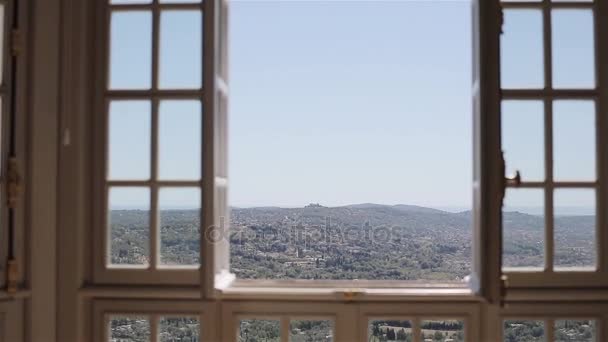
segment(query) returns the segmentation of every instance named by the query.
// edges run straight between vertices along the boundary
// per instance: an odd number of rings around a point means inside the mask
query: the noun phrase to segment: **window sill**
[[[395,301],[451,301],[476,302],[483,301],[464,283],[407,283],[400,281],[326,281],[304,280],[254,280],[232,279],[232,281],[225,281],[223,286],[217,288],[219,298],[229,300],[290,300],[301,301],[318,300],[340,302]]]

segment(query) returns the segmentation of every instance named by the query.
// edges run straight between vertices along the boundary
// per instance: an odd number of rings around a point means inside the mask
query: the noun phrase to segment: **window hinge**
[[[16,157],[11,157],[8,159],[7,172],[7,204],[8,208],[16,208],[18,200],[21,190],[21,177],[19,173],[17,161]]]
[[[20,55],[22,51],[22,42],[21,31],[18,29],[13,29],[11,32],[11,52],[12,56],[16,57]]]
[[[505,299],[508,286],[509,286],[509,281],[508,276],[503,274],[500,279],[501,284],[500,291],[500,306],[503,307],[504,307],[505,303]]]
[[[363,295],[364,293],[363,291],[355,289],[350,289],[342,292],[343,299],[347,302],[352,302]]]
[[[6,290],[8,294],[13,295],[17,293],[18,289],[18,265],[16,259],[9,259],[7,263],[7,268],[6,279],[7,285]]]

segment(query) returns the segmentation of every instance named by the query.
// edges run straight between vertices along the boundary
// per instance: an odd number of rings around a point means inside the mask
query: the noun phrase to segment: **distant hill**
[[[471,272],[472,220],[470,211],[456,213],[411,205],[389,205],[364,203],[335,207],[313,204],[298,208],[265,207],[251,208],[231,208],[231,268],[240,278],[291,279],[365,279],[447,281],[460,281]],[[513,211],[503,213],[504,266],[541,266],[544,259],[544,220],[542,216]],[[160,211],[161,261],[168,264],[191,264],[199,262],[199,211],[174,209]],[[140,264],[146,262],[148,256],[149,212],[142,210],[113,210],[111,214],[112,222],[112,262],[118,264]],[[571,266],[592,264],[594,259],[594,216],[560,216],[555,218],[556,246],[555,258],[560,265]]]

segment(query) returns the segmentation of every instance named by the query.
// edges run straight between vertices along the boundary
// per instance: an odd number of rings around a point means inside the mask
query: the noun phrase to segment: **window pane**
[[[501,84],[502,88],[542,88],[544,85],[543,40],[542,33],[542,14],[540,10],[515,9],[504,9],[504,18],[503,33],[501,36]]]
[[[202,1],[200,0],[159,0],[160,3],[199,3]]]
[[[199,319],[195,317],[161,317],[159,327],[160,325],[159,334],[159,342],[200,342],[200,326]]]
[[[185,11],[167,10],[161,12],[160,35],[160,39],[159,88],[166,89],[200,88],[202,76],[202,11],[194,10]]]
[[[109,85],[110,89],[147,89],[151,88],[152,54],[152,16],[150,11],[126,11],[122,12],[113,12],[111,16],[110,53],[110,80]]]
[[[273,342],[280,342],[280,324],[279,320],[264,320],[252,319],[250,320],[241,320],[240,324],[238,342],[250,342],[254,341]]]
[[[514,174],[517,169],[521,172],[523,180],[528,181],[541,181],[545,179],[545,175],[544,162],[545,158],[544,147],[544,107],[542,101],[502,101],[502,147],[505,154],[505,161],[507,174]]]
[[[570,342],[574,341],[579,342],[595,342],[595,321],[591,320],[557,320],[555,323],[555,342]]]
[[[554,193],[554,245],[555,249],[554,262],[556,268],[588,267],[592,267],[596,265],[596,209],[596,198],[595,191],[591,189],[556,189]]]
[[[110,4],[147,4],[152,3],[152,0],[110,0]]]
[[[422,341],[445,342],[464,342],[464,322],[455,320],[448,320],[442,321],[428,320],[421,322],[421,337]]]
[[[519,268],[526,267],[542,268],[544,265],[544,233],[545,229],[544,210],[544,194],[542,190],[534,189],[507,189],[503,210],[503,267],[515,267]]]
[[[369,322],[368,333],[368,342],[382,342],[390,340],[392,341],[407,342],[413,342],[412,322],[408,320],[373,320]]]
[[[239,278],[268,279],[341,279],[398,280],[432,282],[460,282],[471,272],[471,68],[471,10],[468,1],[423,2],[418,1],[346,2],[291,1],[255,3],[239,1],[231,2],[230,41],[230,182],[231,227],[236,235],[231,246],[231,269]]]
[[[151,109],[149,101],[114,101],[110,103],[109,114],[109,143],[108,178],[114,180],[138,180],[149,179],[150,175],[151,133],[151,118],[150,111]]]
[[[112,316],[110,319],[110,342],[145,342],[150,341],[150,323],[147,317],[132,317]]]
[[[591,10],[571,10],[557,9],[552,11],[552,40],[553,88],[591,88],[595,87],[594,36],[593,14]]]
[[[289,342],[333,342],[333,322],[328,320],[291,320],[290,325],[290,331]]]
[[[150,211],[150,192],[148,188],[138,187],[114,187],[109,190],[109,216],[111,236],[111,264],[118,265],[147,265],[149,261]]]
[[[199,180],[201,177],[201,146],[202,142],[201,129],[202,131],[201,105],[200,101],[161,101],[159,109],[159,176],[161,179],[180,180]]]
[[[544,322],[542,321],[507,320],[504,323],[504,328],[503,332],[504,336],[504,342],[545,342]]]
[[[554,178],[557,180],[595,180],[596,176],[595,153],[596,155],[595,122],[595,106],[593,101],[555,101],[553,105],[554,169]]]
[[[159,192],[160,223],[161,237],[161,264],[168,265],[198,265],[200,257],[200,204],[201,194],[199,188],[161,188]]]

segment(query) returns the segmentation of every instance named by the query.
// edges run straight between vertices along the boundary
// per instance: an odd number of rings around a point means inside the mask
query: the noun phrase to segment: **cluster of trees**
[[[279,321],[273,320],[243,320],[240,322],[239,337],[238,342],[280,342],[280,326]]]
[[[370,322],[369,339],[370,342],[388,342],[392,341],[399,342],[410,342],[413,340],[412,331],[412,326],[410,321],[383,320],[378,320]],[[457,321],[447,320],[445,321],[423,321],[421,325],[421,331],[423,340],[428,340],[436,342],[450,341],[459,342],[464,341],[464,325],[462,321]]]
[[[544,341],[544,322],[540,321],[506,321],[505,324],[504,331],[503,333],[505,342],[539,342]]]
[[[165,318],[160,320],[160,342],[200,342],[200,324],[197,318],[179,317]]]

